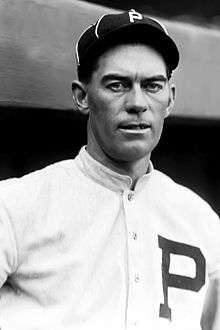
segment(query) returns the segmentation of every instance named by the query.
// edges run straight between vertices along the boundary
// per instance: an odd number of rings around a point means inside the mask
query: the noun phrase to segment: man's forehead
[[[128,44],[124,45],[120,45],[110,49],[100,56],[97,69],[102,76],[110,75],[135,76],[147,76],[145,77],[162,75],[166,76],[166,65],[164,60],[162,56],[155,50],[152,47],[140,44],[133,44],[131,45]]]

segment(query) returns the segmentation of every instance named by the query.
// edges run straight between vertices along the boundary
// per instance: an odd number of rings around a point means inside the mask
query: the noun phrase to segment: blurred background
[[[174,113],[166,121],[161,141],[152,156],[154,166],[169,175],[175,180],[200,194],[220,215],[220,166],[219,147],[220,125],[220,5],[219,0],[205,1],[206,0],[182,1],[169,0],[163,1],[155,0],[115,1],[100,0],[94,1],[60,0],[0,0],[0,180],[16,176],[18,177],[59,160],[75,157],[82,145],[86,143],[86,118],[78,114],[73,108],[71,92],[71,81],[76,78],[74,44],[85,27],[93,22],[104,13],[134,8],[156,18],[160,18],[178,45],[181,56],[179,69],[172,78],[177,86],[177,98]]]

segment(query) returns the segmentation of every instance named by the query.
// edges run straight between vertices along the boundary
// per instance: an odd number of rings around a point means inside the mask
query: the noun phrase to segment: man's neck
[[[138,179],[142,176],[147,173],[149,168],[150,156],[147,156],[143,158],[138,159],[134,161],[123,161],[114,159],[110,157],[103,153],[104,154],[97,153],[92,150],[88,147],[87,146],[87,150],[91,157],[92,157],[103,165],[107,167],[113,171],[118,173],[122,175],[126,175],[130,177],[132,180],[132,185],[131,189],[135,189],[134,188]]]

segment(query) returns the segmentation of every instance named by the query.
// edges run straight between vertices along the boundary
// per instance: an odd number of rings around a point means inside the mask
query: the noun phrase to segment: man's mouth
[[[132,123],[130,124],[123,124],[118,127],[121,129],[131,131],[138,131],[136,130],[140,131],[148,129],[151,126],[146,123]]]

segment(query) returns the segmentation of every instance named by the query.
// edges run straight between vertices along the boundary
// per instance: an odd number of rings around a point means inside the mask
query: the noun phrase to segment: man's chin
[[[133,147],[120,148],[119,150],[114,150],[114,152],[111,152],[111,158],[117,160],[115,161],[128,162],[135,162],[139,160],[144,158],[148,158],[149,155],[150,157],[150,151],[147,150],[145,144],[145,148],[141,148]]]

